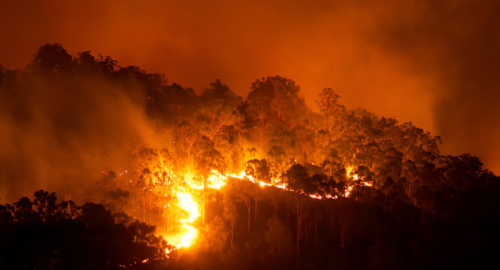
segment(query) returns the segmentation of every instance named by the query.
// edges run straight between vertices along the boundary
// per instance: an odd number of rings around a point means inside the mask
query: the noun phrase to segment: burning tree
[[[69,200],[58,203],[54,194],[43,191],[36,192],[34,201],[24,197],[15,203],[0,206],[3,243],[0,261],[6,265],[21,265],[24,260],[26,268],[71,267],[66,261],[75,261],[97,267],[111,265],[119,267],[173,257],[222,254],[264,262],[273,265],[269,257],[275,257],[281,267],[293,255],[303,258],[325,251],[325,257],[353,254],[379,267],[377,248],[386,248],[410,261],[419,254],[416,250],[432,247],[430,240],[441,235],[421,236],[425,240],[413,239],[411,235],[442,226],[448,219],[464,221],[462,229],[476,228],[463,220],[472,220],[482,225],[481,216],[496,224],[491,214],[498,210],[494,192],[499,190],[497,177],[483,167],[479,159],[470,155],[442,156],[439,151],[440,139],[408,123],[399,124],[396,119],[379,117],[363,109],[348,109],[341,104],[339,95],[327,87],[319,96],[319,114],[309,110],[300,94],[300,87],[292,80],[277,75],[254,81],[247,98],[240,97],[218,79],[199,95],[191,89],[168,83],[163,75],[149,73],[137,67],[120,67],[109,57],[94,57],[87,51],[73,59],[59,44],[42,46],[29,67],[21,71],[0,70],[0,112],[8,112],[7,123],[21,123],[3,134],[0,146],[7,149],[11,143],[21,147],[10,156],[0,155],[1,177],[13,175],[22,168],[24,178],[62,179],[69,188],[65,195],[76,200],[93,202],[80,206]],[[37,259],[22,257],[23,245],[30,246]],[[90,118],[88,108],[80,103],[91,104],[99,113]],[[20,234],[29,234],[34,241],[15,241]],[[47,134],[33,136],[41,125]],[[29,127],[26,141],[19,131]],[[352,263],[360,269],[366,266],[353,259]],[[56,240],[39,236],[51,232]],[[437,247],[450,247],[443,239]],[[454,239],[443,230],[444,240]],[[485,235],[478,231],[477,239],[485,240]],[[385,230],[385,226],[394,229],[394,236]],[[65,238],[79,244],[73,248]],[[111,214],[108,209],[129,214]],[[158,225],[156,230],[142,222]],[[30,152],[26,157],[19,154],[24,151]],[[391,239],[390,243],[381,241],[385,237]],[[168,240],[169,246],[156,233]]]

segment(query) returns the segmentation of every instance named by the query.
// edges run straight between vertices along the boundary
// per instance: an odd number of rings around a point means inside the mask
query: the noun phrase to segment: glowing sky
[[[89,50],[94,54],[111,55],[121,66],[135,65],[150,72],[164,73],[169,80],[194,89],[199,93],[217,78],[245,97],[253,81],[264,76],[281,75],[297,81],[309,105],[313,106],[318,93],[325,87],[331,87],[341,95],[341,102],[349,107],[364,107],[380,116],[395,117],[401,122],[411,121],[416,125],[444,138],[444,153],[457,154],[468,152],[478,155],[491,170],[500,173],[500,85],[498,77],[500,69],[500,15],[500,1],[449,1],[453,4],[444,4],[440,1],[407,1],[327,0],[231,1],[223,0],[201,1],[130,0],[112,1],[99,0],[75,1],[14,1],[0,0],[0,65],[8,69],[22,68],[27,65],[40,45],[48,43],[59,43],[72,55]]]

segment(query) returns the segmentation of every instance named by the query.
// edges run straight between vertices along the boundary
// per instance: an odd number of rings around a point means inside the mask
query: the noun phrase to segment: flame
[[[345,194],[344,194],[346,198],[350,196],[348,195],[350,195],[352,190],[353,190],[353,186],[348,186],[346,192],[345,190]]]
[[[309,196],[314,199],[322,199],[322,196],[321,196],[317,194],[310,194]]]
[[[227,180],[227,176],[222,174],[215,170],[212,170],[210,175],[207,178],[207,187],[210,188],[215,189],[219,189],[221,188],[226,184]],[[185,182],[190,186],[190,188],[198,190],[202,190],[206,187],[204,183],[195,183],[192,179],[194,178],[189,176],[192,174],[187,173],[188,176],[184,178]]]
[[[354,166],[350,166],[350,165],[345,168],[346,170],[346,175],[349,179],[351,176],[351,174],[354,170]]]
[[[182,247],[187,247],[191,246],[193,240],[197,235],[198,232],[197,231],[194,227],[188,224],[184,224],[184,227],[187,231],[182,236],[180,240],[180,244],[179,244],[175,246],[179,248]]]
[[[178,248],[185,247],[189,247],[192,243],[194,239],[197,235],[197,230],[189,223],[193,223],[200,215],[197,203],[193,199],[191,193],[178,191],[176,195],[177,197],[179,207],[188,213],[188,217],[180,220],[183,224],[184,231],[179,239],[173,241],[173,245]]]
[[[240,179],[244,179],[246,177],[246,173],[247,172],[243,171],[239,174],[235,174],[237,173],[230,174],[230,177]]]
[[[212,170],[211,172],[212,174],[208,177],[207,181],[208,185],[209,188],[218,189],[219,189],[225,185],[227,180],[227,176],[222,174],[215,170]]]
[[[202,190],[204,189],[204,185],[203,183],[199,184],[194,182],[194,181],[187,179],[189,178],[184,178],[185,182],[188,184],[191,189]]]
[[[185,211],[189,213],[189,217],[180,221],[187,222],[192,223],[194,220],[200,216],[200,213],[198,209],[198,205],[196,203],[193,199],[191,194],[187,192],[177,192],[177,198],[179,202],[179,206]]]
[[[351,177],[355,179],[353,180],[358,180],[359,178],[358,174],[354,174],[354,166],[350,166],[350,165],[346,167],[346,174],[347,178],[351,178]]]
[[[177,249],[190,247],[194,242],[198,234],[198,230],[195,224],[196,220],[201,216],[199,204],[194,199],[193,194],[196,194],[199,190],[210,189],[215,189],[220,190],[225,186],[230,178],[237,179],[244,181],[249,181],[263,187],[272,187],[281,189],[290,192],[295,192],[309,197],[313,199],[336,199],[340,196],[329,194],[309,194],[291,189],[280,179],[271,179],[270,183],[258,180],[244,171],[237,173],[229,173],[223,174],[216,170],[212,170],[208,176],[202,181],[197,180],[194,173],[188,169],[183,173],[178,175],[166,166],[154,168],[149,179],[150,183],[153,184],[153,188],[148,188],[149,191],[160,192],[167,198],[167,195],[162,188],[167,187],[172,187],[171,191],[175,196],[177,200],[176,206],[186,212],[186,216],[180,220],[175,230],[169,232],[165,239]],[[372,186],[371,182],[365,181],[361,183],[350,183],[343,192],[345,197],[349,197],[355,185]],[[358,180],[358,175],[354,173],[354,166],[346,166],[346,177]],[[173,249],[166,249],[164,253],[169,254]],[[128,174],[127,170],[119,176]],[[167,208],[170,208],[170,203]]]

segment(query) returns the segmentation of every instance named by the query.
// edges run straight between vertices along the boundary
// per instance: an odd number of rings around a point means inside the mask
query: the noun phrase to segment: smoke
[[[42,44],[59,43],[72,54],[90,49],[95,54],[110,55],[122,65],[136,65],[148,71],[166,74],[169,81],[191,87],[199,93],[218,77],[241,96],[246,96],[253,81],[264,76],[280,75],[295,80],[299,85],[308,105],[313,107],[320,91],[328,86],[334,89],[342,96],[342,102],[349,107],[363,107],[387,118],[396,116],[402,121],[411,121],[428,130],[434,131],[431,108],[432,93],[419,89],[426,89],[429,82],[412,73],[408,64],[399,57],[385,54],[367,35],[374,27],[377,18],[382,16],[378,5],[365,0],[351,1],[229,1],[225,0],[205,1],[163,1],[153,0],[139,4],[135,1],[88,1],[75,3],[66,1],[38,2],[25,7],[14,2],[5,3],[5,8],[0,9],[0,25],[14,25],[8,29],[0,29],[0,35],[8,36],[7,42],[0,43],[0,63],[7,68],[22,68],[30,59],[31,54]],[[384,3],[383,7],[390,7],[391,3]]]
[[[444,140],[443,151],[447,154],[458,154],[469,152],[478,156],[490,170],[498,173],[500,169],[500,98],[500,83],[498,76],[500,69],[500,51],[497,46],[500,42],[500,19],[497,14],[500,10],[500,1],[454,1],[449,3],[432,1],[416,1],[395,4],[393,10],[386,14],[377,27],[380,31],[373,36],[379,38],[379,43],[387,54],[404,56],[409,60],[414,71],[424,78],[430,78],[435,82],[431,89],[435,94],[433,105],[433,113],[437,132]]]
[[[22,73],[23,79],[18,81],[10,82],[2,87],[0,106],[0,129],[2,133],[0,140],[0,197],[3,202],[16,200],[31,193],[35,190],[43,189],[56,192],[60,195],[69,193],[76,194],[95,188],[103,170],[125,171],[132,158],[130,152],[131,142],[150,143],[159,142],[143,112],[142,105],[134,100],[119,87],[106,81],[102,77],[81,75],[59,76],[28,73]]]
[[[148,71],[166,74],[169,81],[192,87],[199,92],[217,78],[244,97],[249,91],[249,86],[255,79],[278,74],[294,80],[299,84],[309,106],[313,107],[318,94],[324,87],[331,87],[341,95],[341,102],[351,108],[360,106],[384,117],[395,117],[402,122],[411,121],[416,125],[444,138],[443,153],[457,154],[469,152],[480,157],[491,170],[500,171],[498,144],[500,124],[497,110],[499,97],[498,82],[495,77],[499,67],[498,54],[498,1],[475,1],[471,0],[449,1],[365,1],[328,1],[324,0],[306,1],[229,1],[225,0],[205,1],[173,1],[153,0],[140,3],[136,1],[59,1],[30,1],[28,5],[21,1],[3,1],[0,5],[0,64],[9,69],[24,67],[39,46],[48,43],[60,43],[72,54],[90,49],[95,54],[110,55],[124,65],[136,65]]]

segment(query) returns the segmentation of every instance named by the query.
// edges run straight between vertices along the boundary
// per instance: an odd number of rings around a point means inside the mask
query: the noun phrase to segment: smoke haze
[[[471,153],[480,157],[487,167],[497,173],[500,169],[499,156],[500,119],[498,110],[500,99],[499,83],[496,75],[500,69],[498,47],[500,34],[498,14],[500,10],[498,1],[454,1],[449,3],[430,1],[304,1],[125,1],[0,1],[0,64],[7,69],[22,68],[28,64],[39,46],[48,43],[60,43],[70,54],[90,50],[95,54],[110,55],[123,66],[136,65],[150,72],[164,73],[169,80],[193,88],[199,93],[217,78],[245,97],[252,81],[263,76],[279,74],[297,81],[310,107],[323,87],[331,87],[342,96],[341,102],[349,107],[362,107],[380,116],[395,117],[401,122],[411,121],[416,125],[443,137],[445,154]],[[96,112],[96,116],[112,113],[98,125],[112,133],[104,144],[112,146],[122,129],[129,128],[136,137],[144,127],[121,127],[119,119],[125,117],[139,117],[132,103],[125,99],[118,102],[120,110],[113,110],[97,101],[94,109],[68,105],[81,113]],[[2,144],[18,147],[20,156],[31,149],[49,153],[45,141],[27,140],[29,145],[15,146],[11,141],[26,129],[16,129],[1,138]],[[40,118],[32,128],[32,135],[41,130],[45,139],[53,133],[48,115],[53,108],[49,106],[34,114]],[[98,130],[88,131],[90,123],[84,122],[81,127],[80,139],[102,144]],[[3,115],[1,125],[11,126],[15,120]],[[15,159],[2,150],[2,158]],[[43,158],[35,164],[46,162]],[[114,123],[109,128],[105,123]]]
[[[35,75],[6,89],[16,89],[10,92],[4,91],[0,96],[0,129],[2,133],[0,141],[0,163],[2,167],[0,174],[0,197],[4,201],[11,201],[30,194],[34,189],[43,189],[65,194],[71,190],[73,194],[77,194],[96,184],[103,170],[115,170],[119,172],[129,169],[131,159],[130,142],[152,143],[160,141],[153,138],[153,133],[140,105],[117,86],[113,86],[96,76],[74,76],[70,79],[47,76]],[[80,194],[88,198],[88,194]]]

